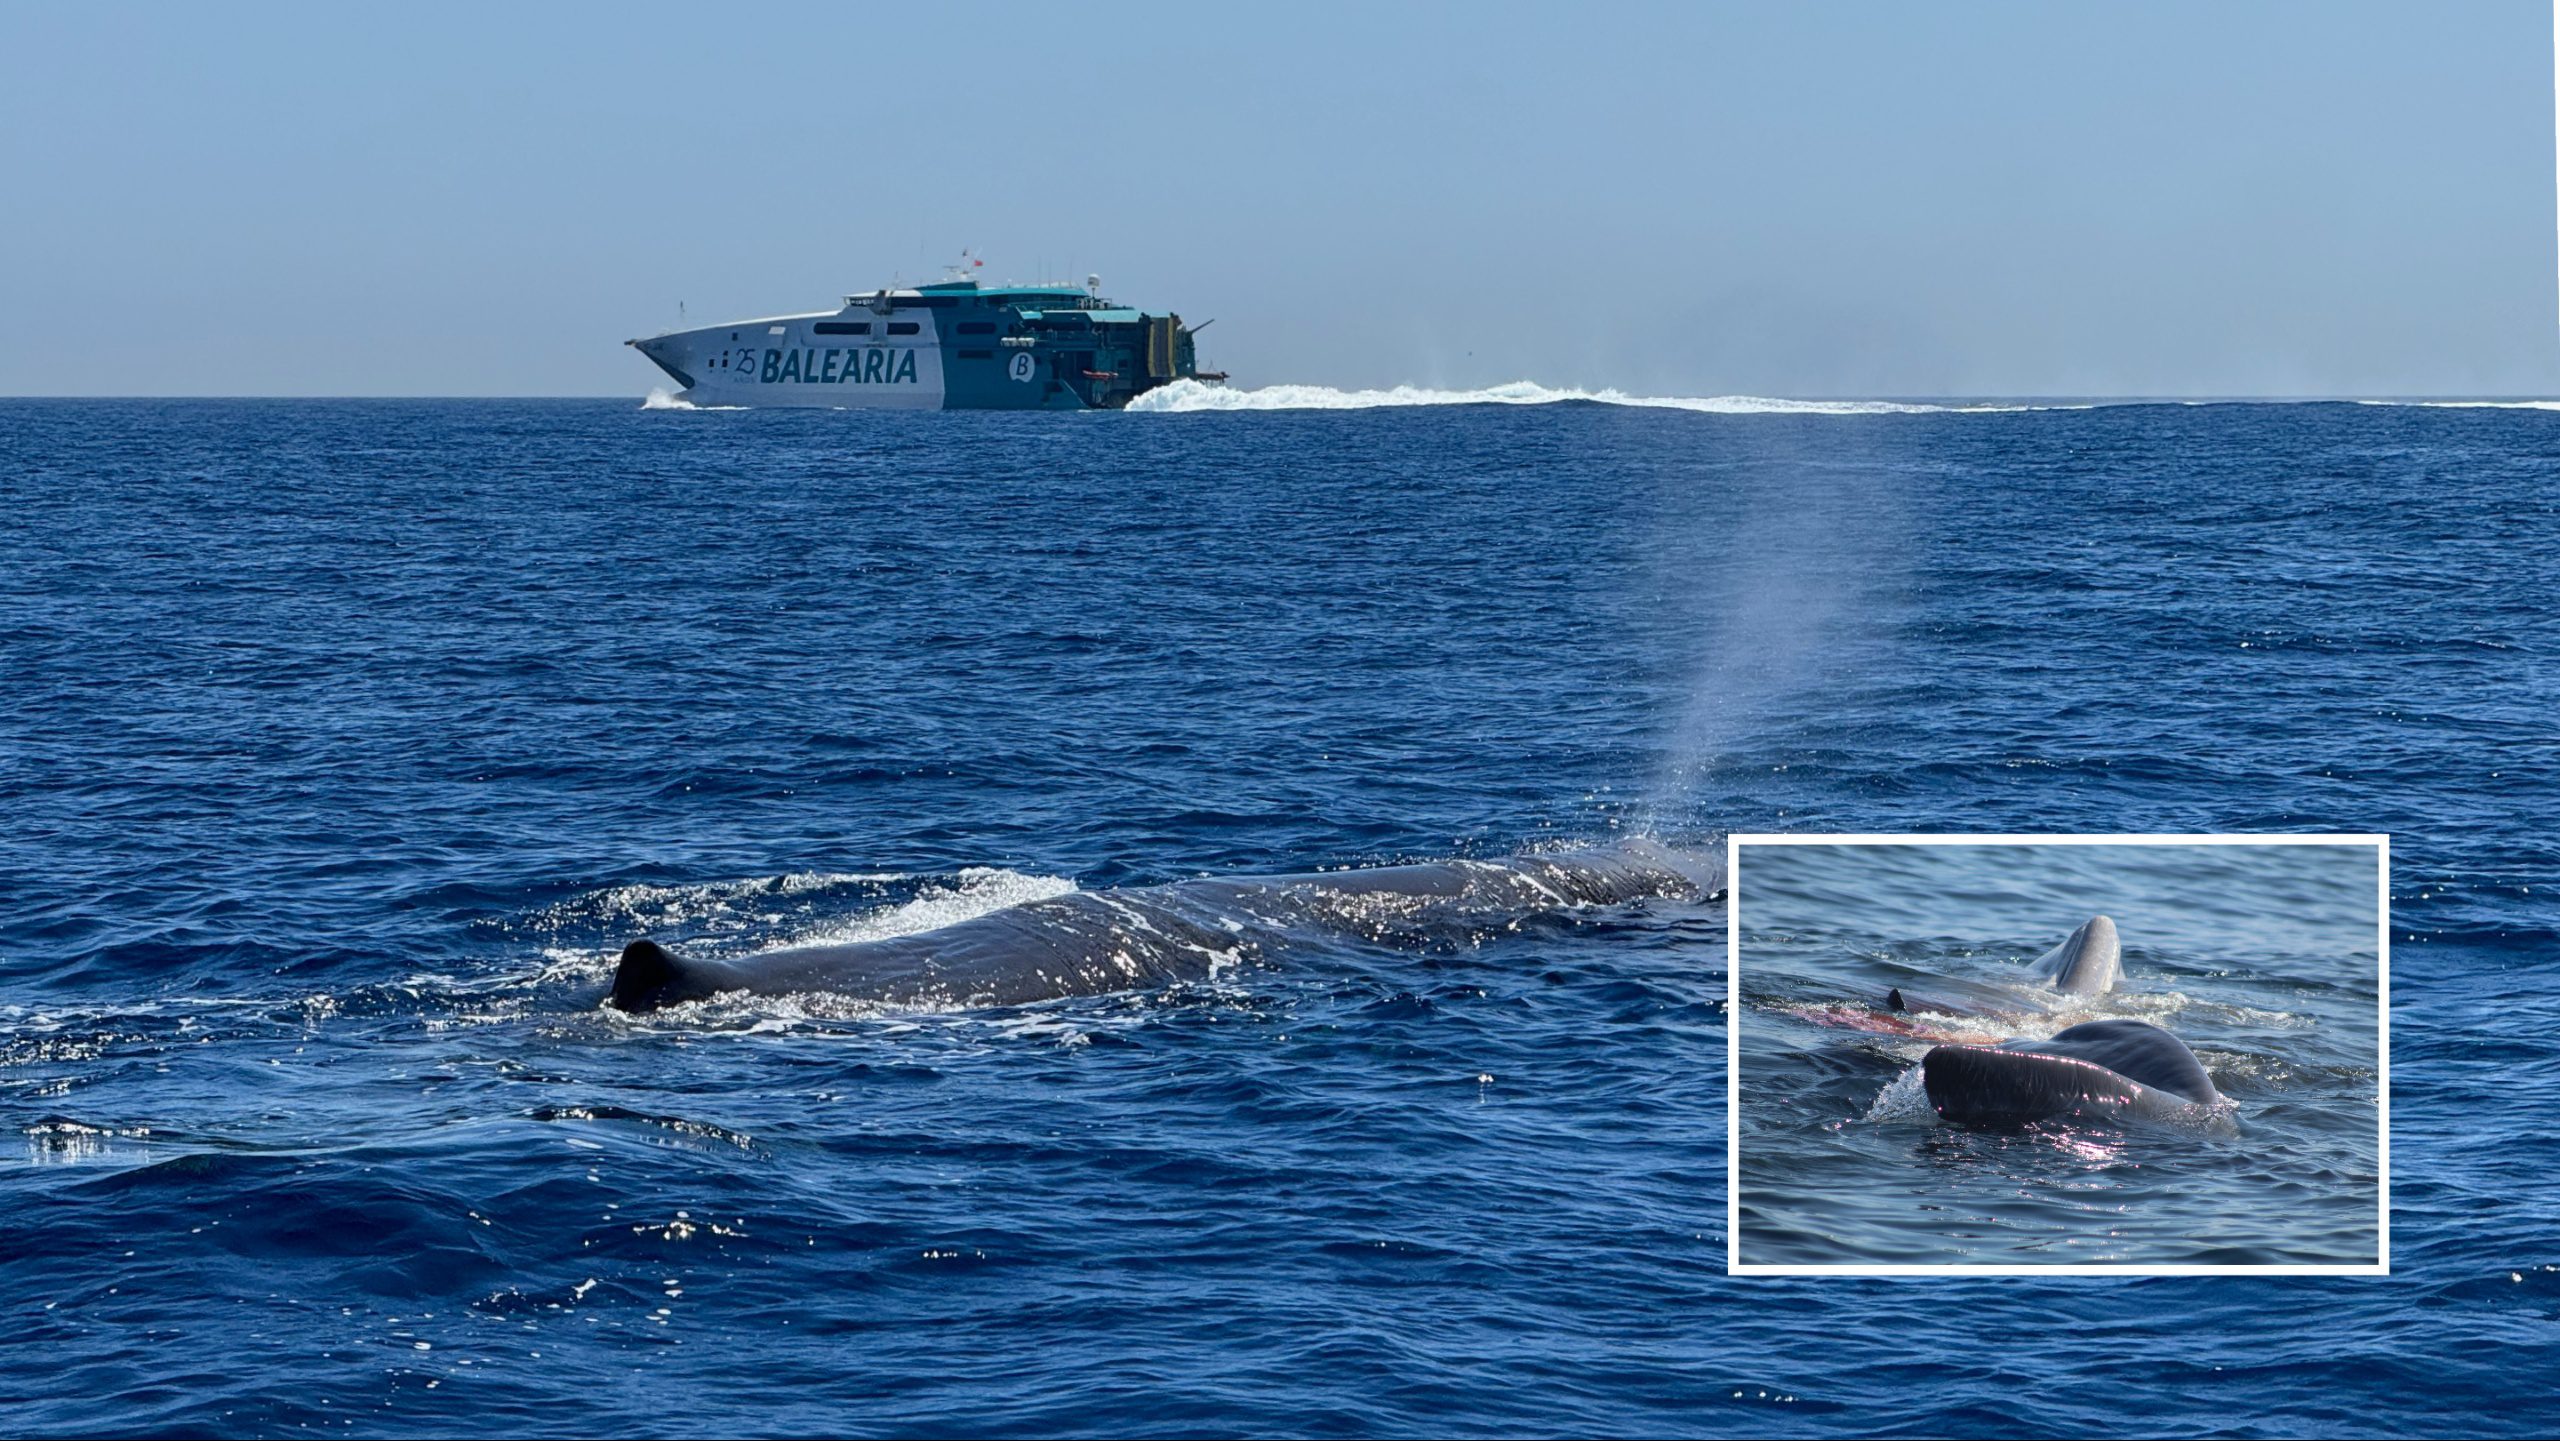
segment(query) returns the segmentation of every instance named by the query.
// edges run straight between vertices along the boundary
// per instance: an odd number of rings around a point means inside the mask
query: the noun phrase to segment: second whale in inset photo
[[[2385,1266],[2380,838],[2179,838],[1946,843],[1929,838],[1738,837],[1734,848],[1732,1262],[1736,1270],[2371,1270]]]

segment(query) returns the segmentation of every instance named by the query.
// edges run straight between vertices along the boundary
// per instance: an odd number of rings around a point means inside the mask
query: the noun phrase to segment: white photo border
[[[2390,836],[2386,834],[2306,833],[2134,833],[2112,834],[1979,833],[1733,833],[1726,838],[1727,1028],[1727,1274],[1739,1276],[1910,1276],[2305,1275],[2384,1276],[2390,1275]],[[1743,879],[1742,852],[1746,846],[1865,846],[2224,845],[2370,847],[2375,850],[2379,1006],[2377,1120],[2379,1133],[2378,1258],[2372,1263],[2314,1264],[2156,1264],[2139,1262],[2084,1264],[1795,1264],[1745,1263],[1740,1257],[1740,1089],[1740,914]]]

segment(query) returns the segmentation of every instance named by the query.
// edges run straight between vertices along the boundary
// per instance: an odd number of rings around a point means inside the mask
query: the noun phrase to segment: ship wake
[[[732,411],[749,409],[743,405],[709,406],[699,405],[663,388],[653,388],[644,399],[640,407],[644,410],[681,411]]]
[[[1165,413],[1232,411],[1342,410],[1467,405],[1539,406],[1572,402],[1729,415],[1819,415],[1842,416],[1976,414],[2084,410],[2142,405],[2195,406],[2230,404],[2319,404],[2320,398],[2253,400],[2146,398],[2055,400],[1986,400],[1935,402],[1841,399],[1812,400],[1744,395],[1695,396],[1647,396],[1614,389],[1558,388],[1524,380],[1474,389],[1445,389],[1406,385],[1380,389],[1347,389],[1318,385],[1281,384],[1256,388],[1231,387],[1181,379],[1136,397],[1127,408],[1133,411]],[[2356,399],[2353,403],[2370,406],[2481,409],[2560,410],[2560,399]]]
[[[1545,405],[1576,402],[1721,414],[1884,415],[2082,408],[2074,406],[2011,404],[1935,404],[1876,400],[1807,400],[1735,395],[1707,397],[1640,396],[1613,389],[1554,388],[1523,380],[1478,389],[1450,390],[1403,385],[1387,389],[1348,390],[1316,385],[1276,385],[1245,390],[1180,379],[1136,398],[1127,408],[1133,411],[1176,413],[1211,411],[1335,410],[1458,405]]]

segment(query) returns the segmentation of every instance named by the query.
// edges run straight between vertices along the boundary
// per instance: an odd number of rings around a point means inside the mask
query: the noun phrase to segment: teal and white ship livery
[[[1182,379],[1220,381],[1225,376],[1196,370],[1193,333],[1176,314],[1123,307],[1101,297],[1098,276],[1085,285],[983,286],[960,267],[941,283],[848,296],[841,310],[773,317],[672,332],[628,342],[684,388],[675,398],[693,405],[913,409],[1118,409],[1148,390]]]

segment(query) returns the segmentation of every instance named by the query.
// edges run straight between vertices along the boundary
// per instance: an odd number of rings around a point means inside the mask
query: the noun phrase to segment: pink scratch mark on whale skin
[[[1786,1013],[1816,1025],[1925,1040],[1945,1044],[1995,1045],[2004,1037],[1978,1031],[1935,1024],[1911,1015],[1852,1005],[1790,1005],[1779,1008]]]

